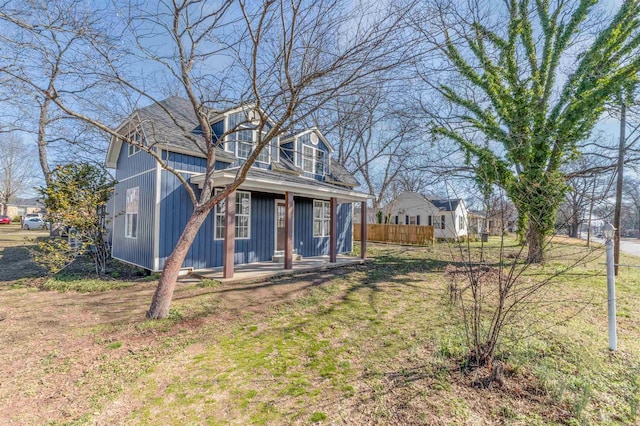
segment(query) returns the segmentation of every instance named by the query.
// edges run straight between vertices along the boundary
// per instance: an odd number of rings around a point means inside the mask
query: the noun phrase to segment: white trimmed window
[[[248,192],[236,191],[235,232],[235,239],[250,239],[251,208],[251,194]],[[224,239],[225,229],[226,198],[224,199],[216,205],[215,216],[215,239],[219,240]],[[220,192],[222,190],[216,190],[216,193]]]
[[[463,216],[459,216],[459,229],[461,230],[465,230],[466,226],[465,225],[465,218]]]
[[[305,172],[307,172],[312,173],[314,169],[313,165],[314,159],[314,148],[306,145],[303,145],[303,154],[302,167]]]
[[[139,194],[139,187],[134,187],[136,188],[131,188],[126,191],[126,198],[125,221],[125,237],[135,239],[137,238],[138,220]]]
[[[330,201],[313,200],[313,237],[325,237],[329,236],[330,232]]]
[[[312,146],[302,144],[302,168],[304,172],[316,174],[321,175],[325,175],[325,152]]]
[[[232,137],[236,142],[236,154],[239,159],[247,159],[257,145],[257,130],[247,129],[243,129],[233,133]],[[266,163],[270,163],[270,153],[271,145],[267,144],[261,151],[256,158],[256,162]]]
[[[324,175],[325,173],[325,152],[321,150],[317,149],[315,153],[315,163],[314,170],[315,168],[315,173],[319,175]]]
[[[129,135],[129,138],[133,140],[134,142],[138,144],[142,144],[143,142],[143,138],[141,132],[139,130]],[[128,146],[128,156],[130,157],[134,155],[140,151],[141,150],[139,146],[129,143]]]
[[[409,225],[416,225],[417,223],[416,216],[409,216]]]
[[[245,159],[250,155],[253,149],[253,130],[239,130],[233,134],[234,138],[236,141],[236,151],[238,158]]]

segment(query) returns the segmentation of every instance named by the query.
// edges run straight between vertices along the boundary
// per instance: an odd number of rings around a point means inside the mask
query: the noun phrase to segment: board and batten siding
[[[313,199],[298,197],[294,197],[294,247],[301,256],[306,257],[311,257],[329,255],[329,237],[313,237]],[[352,243],[352,203],[342,203],[338,205],[337,214],[337,227],[338,253],[345,253],[351,251]]]
[[[165,171],[161,171],[161,180],[159,267],[162,268],[167,258],[173,249],[193,210],[193,205],[186,191],[176,177]],[[275,195],[268,194],[252,193],[251,204],[251,238],[247,240],[237,239],[235,243],[235,263],[246,263],[272,260],[275,244],[274,218],[275,214]],[[183,265],[184,268],[201,269],[222,266],[222,240],[215,240],[215,209],[209,213],[196,237]],[[183,154],[169,153],[164,156],[168,159],[168,164],[178,170],[195,173],[204,173],[206,169],[206,159]],[[216,170],[228,167],[228,163],[216,162]],[[200,190],[194,187],[198,196]],[[189,178],[189,174],[184,174],[184,178]]]
[[[253,192],[251,196],[251,220],[250,239],[235,239],[235,264],[270,261],[274,253],[275,243],[275,194],[268,194]],[[176,177],[168,172],[163,171],[161,185],[159,267],[162,268],[178,240],[182,231],[193,211],[193,204],[189,198],[187,193]],[[183,263],[183,268],[201,269],[222,266],[223,240],[215,240],[215,208],[208,215],[201,227]],[[195,188],[198,195],[200,190]]]
[[[198,157],[186,154],[163,151],[162,156],[163,160],[167,161],[167,165],[176,170],[195,173],[206,173],[206,158]],[[231,163],[216,161],[214,168],[215,170],[219,170],[227,168],[231,166]]]
[[[118,182],[128,178],[150,170],[154,170],[156,166],[156,160],[150,155],[144,151],[140,151],[130,157],[128,155],[128,144],[123,143],[119,155],[117,162],[117,168],[115,174],[115,178]]]
[[[114,258],[148,269],[153,269],[154,264],[153,249],[153,242],[156,171],[156,160],[146,152],[140,151],[130,157],[128,153],[128,144],[124,143],[119,154],[115,176],[117,183],[114,189],[114,194],[108,204],[111,233],[112,253]],[[138,234],[135,239],[125,237],[126,190],[134,187],[139,187],[139,201],[137,230]]]
[[[147,172],[127,179],[116,184],[113,199],[112,248],[112,254],[115,258],[153,271],[154,262],[153,247],[155,196],[155,172]],[[125,237],[126,193],[128,189],[139,187],[137,230],[137,235],[136,239]]]
[[[235,239],[234,263],[238,264],[271,261],[275,250],[275,204],[277,199],[284,199],[282,195],[257,192],[251,192],[251,227],[249,239]],[[160,236],[160,269],[163,265],[173,249],[193,210],[193,206],[185,190],[174,176],[163,170],[162,177]],[[313,199],[295,197],[294,249],[304,257],[329,255],[329,237],[313,237]],[[223,240],[215,240],[215,214],[213,209],[203,223],[183,264],[183,268],[203,269],[223,266]],[[338,252],[343,253],[352,251],[352,203],[343,203],[338,206]]]

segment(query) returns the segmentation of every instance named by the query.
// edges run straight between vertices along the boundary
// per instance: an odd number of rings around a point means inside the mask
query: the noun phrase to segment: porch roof
[[[334,197],[343,202],[357,202],[366,201],[372,197],[368,194],[345,187],[341,187],[307,178],[261,169],[251,169],[247,175],[246,179],[238,189],[281,194],[291,192],[296,195],[314,198],[327,199]],[[239,167],[214,171],[213,177],[216,187],[225,186],[235,180]],[[191,176],[190,182],[202,188],[204,184],[205,174]]]

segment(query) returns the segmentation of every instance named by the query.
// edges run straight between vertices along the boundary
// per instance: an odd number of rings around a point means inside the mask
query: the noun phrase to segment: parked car
[[[44,215],[41,213],[29,213],[24,216],[25,219],[33,218],[37,218],[44,219]]]
[[[23,229],[27,230],[36,229],[48,229],[48,225],[45,221],[38,217],[32,217],[24,220],[23,227]]]
[[[10,224],[11,222],[11,220],[9,216],[2,215],[1,217],[0,215],[0,224]]]

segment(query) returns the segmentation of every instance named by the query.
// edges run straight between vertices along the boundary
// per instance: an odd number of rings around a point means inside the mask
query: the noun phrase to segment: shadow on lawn
[[[463,262],[455,262],[438,259],[433,259],[429,253],[416,252],[411,254],[418,257],[406,257],[407,251],[397,252],[393,251],[377,256],[371,263],[357,268],[366,275],[359,282],[349,287],[343,297],[344,300],[348,299],[351,294],[366,289],[373,291],[369,298],[372,298],[376,292],[381,291],[380,284],[384,283],[386,287],[388,284],[408,287],[419,288],[416,284],[424,281],[428,277],[417,277],[409,278],[407,274],[419,273],[430,274],[441,273],[447,265],[463,266]]]
[[[441,273],[450,262],[433,258],[433,253],[411,250],[383,251],[365,264],[350,265],[325,271],[309,272],[292,276],[273,278],[261,282],[214,288],[209,291],[192,294],[176,294],[174,300],[187,300],[207,295],[227,300],[239,300],[246,296],[246,302],[258,305],[271,305],[294,300],[314,289],[323,290],[323,285],[328,284],[333,280],[343,278],[347,283],[346,288],[337,294],[327,290],[326,295],[317,295],[312,299],[329,302],[329,306],[322,310],[322,314],[328,314],[345,303],[349,303],[352,296],[363,291],[368,292],[368,303],[372,306],[376,306],[376,295],[393,287],[412,288],[427,291],[420,283],[430,278],[426,275]],[[233,309],[241,313],[243,309]]]
[[[46,276],[46,270],[34,263],[29,252],[29,248],[24,246],[15,246],[13,247],[7,247],[0,251],[0,283],[18,280],[24,278],[36,278]]]

